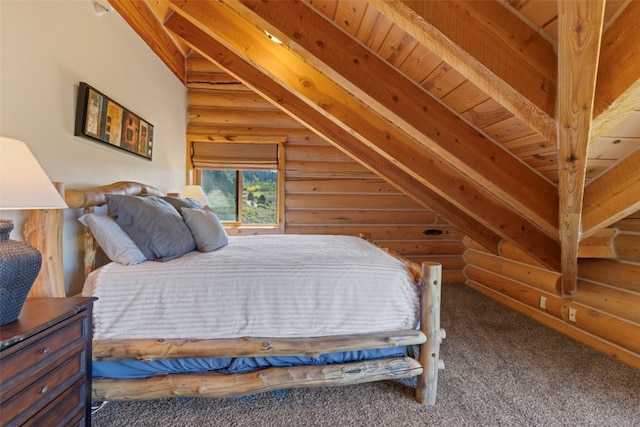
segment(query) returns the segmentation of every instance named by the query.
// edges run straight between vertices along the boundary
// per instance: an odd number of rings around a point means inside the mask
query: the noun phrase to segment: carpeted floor
[[[447,330],[447,339],[442,343],[441,354],[447,368],[440,372],[437,404],[430,411],[414,402],[411,382],[389,381],[331,388],[308,388],[281,391],[234,399],[179,399],[110,403],[94,415],[92,426],[426,426],[612,426],[621,427],[640,426],[640,372],[564,336],[462,285],[451,285],[443,287],[442,302],[442,326]]]

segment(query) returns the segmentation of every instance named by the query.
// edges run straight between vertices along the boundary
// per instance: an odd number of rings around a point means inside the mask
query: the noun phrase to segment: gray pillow
[[[191,231],[196,243],[198,250],[202,252],[211,252],[221,248],[228,244],[228,236],[222,224],[216,215],[208,206],[203,209],[180,208],[185,222]]]
[[[184,207],[188,208],[201,209],[205,207],[202,204],[196,200],[191,198],[183,198],[167,196],[160,197],[170,204],[180,213],[180,209]]]
[[[137,196],[107,195],[106,200],[109,211],[115,216],[117,224],[124,230],[140,249],[148,260],[170,261],[196,249],[195,242],[191,233],[180,215],[172,205],[156,196]]]

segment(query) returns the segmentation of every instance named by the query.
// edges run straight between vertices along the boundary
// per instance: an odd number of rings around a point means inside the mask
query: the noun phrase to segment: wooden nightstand
[[[92,305],[95,298],[28,298],[17,321],[0,327],[0,426],[24,425],[51,426],[89,426],[91,413],[91,363]]]

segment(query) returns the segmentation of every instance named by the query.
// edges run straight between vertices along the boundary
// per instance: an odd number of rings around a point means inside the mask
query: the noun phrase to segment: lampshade
[[[190,198],[195,200],[203,204],[203,205],[210,206],[210,202],[207,197],[203,189],[200,185],[185,185],[181,193],[181,198]]]
[[[29,150],[24,142],[10,138],[0,137],[0,209],[10,210],[35,209],[58,209],[68,207]],[[0,219],[0,325],[4,325],[17,319],[28,294],[40,270],[42,263],[42,257],[39,251],[26,243],[8,239],[14,223],[10,220]]]
[[[24,142],[15,139],[0,137],[0,209],[6,210],[39,209],[53,209],[68,208],[63,199],[29,150]]]

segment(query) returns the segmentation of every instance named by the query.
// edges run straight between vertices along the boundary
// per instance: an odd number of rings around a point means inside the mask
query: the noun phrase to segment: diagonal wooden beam
[[[586,238],[633,213],[640,209],[640,150],[638,150],[591,183],[585,188],[583,205],[582,228],[582,237]]]
[[[631,1],[622,13],[603,35],[599,69],[594,107],[594,120],[592,126],[591,141],[595,140],[624,121],[630,114],[640,106],[640,1]]]
[[[587,161],[587,151],[593,106],[605,4],[605,0],[566,0],[558,3],[559,26],[558,59],[559,66],[558,87],[559,152],[559,186],[560,196],[559,225],[562,260],[563,293],[569,294],[575,290],[577,285],[577,269],[578,247],[580,238],[583,195]]]
[[[555,116],[556,72],[557,67],[556,56],[552,45],[496,1],[457,0],[453,1],[390,0],[371,0],[371,5],[458,71],[526,124],[555,144],[557,137]]]
[[[402,172],[408,175],[404,181],[417,180],[419,185],[411,194],[432,193],[445,200],[472,222],[478,223],[495,235],[512,240],[553,268],[558,268],[559,248],[554,240],[519,215],[498,203],[493,197],[439,160],[429,157],[429,153],[353,96],[285,47],[273,43],[253,24],[242,20],[229,9],[217,2],[197,2],[175,1],[176,10],[185,18],[179,21],[177,16],[170,16],[165,25],[199,50],[204,50],[201,45],[214,41],[235,54],[233,58],[212,58],[231,73],[251,85],[255,90],[347,152],[352,148],[345,144],[359,142],[360,155],[372,151],[385,159],[385,164],[373,165],[372,170],[381,171],[390,182],[405,190],[396,180],[402,178]],[[466,232],[472,232],[469,221],[452,219],[445,209],[442,216]],[[242,61],[252,64],[252,72],[242,76],[236,69]],[[344,142],[340,135],[352,135]],[[197,35],[193,28],[201,30]]]
[[[166,27],[184,40],[202,55],[220,65],[223,69],[267,99],[271,100],[297,118],[326,139],[334,142],[336,146],[382,177],[388,180],[419,203],[432,209],[452,224],[456,224],[480,243],[497,254],[501,237],[482,224],[476,221],[441,196],[431,191],[396,164],[368,147],[350,133],[337,126],[306,103],[288,92],[285,88],[277,84],[273,79],[213,38],[184,17],[174,13],[165,23]]]
[[[179,47],[169,35],[161,24],[153,11],[145,1],[117,0],[109,0],[109,2],[114,8],[132,28],[150,47],[182,83],[185,83],[186,75],[186,67],[185,58]]]
[[[429,150],[480,186],[494,195],[505,204],[514,208],[553,236],[557,236],[557,211],[558,201],[557,188],[515,157],[480,134],[406,76],[374,54],[367,48],[304,2],[287,2],[285,11],[281,1],[243,0],[238,1],[226,1],[238,14],[271,32],[284,33],[292,42],[287,45],[316,68],[321,70],[342,87],[364,101],[373,109],[424,145]],[[379,84],[387,80],[394,84]]]

